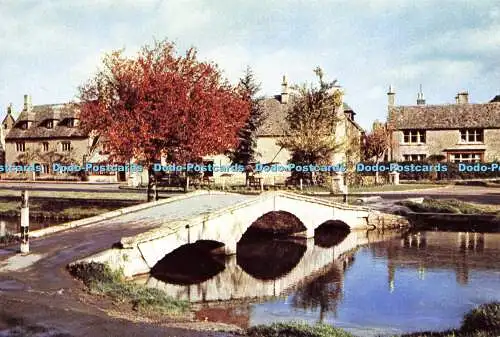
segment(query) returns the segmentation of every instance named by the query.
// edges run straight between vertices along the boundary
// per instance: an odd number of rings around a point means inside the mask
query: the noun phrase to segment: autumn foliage
[[[135,58],[126,57],[123,51],[115,51],[104,58],[102,70],[80,88],[80,113],[81,125],[86,131],[105,137],[108,142],[113,159],[122,161],[134,158],[145,164],[150,164],[165,154],[172,162],[183,163],[210,154],[222,153],[238,144],[237,132],[245,123],[250,112],[250,105],[243,90],[230,85],[222,76],[216,64],[198,61],[195,49],[190,49],[183,55],[178,55],[173,44],[167,41],[160,41],[151,46],[147,45],[143,47]]]
[[[388,150],[390,146],[390,135],[391,131],[388,126],[383,124],[379,122],[375,122],[373,126],[372,131],[365,136],[365,142],[364,146],[365,154],[365,159],[370,160],[374,159],[377,163],[384,157]]]

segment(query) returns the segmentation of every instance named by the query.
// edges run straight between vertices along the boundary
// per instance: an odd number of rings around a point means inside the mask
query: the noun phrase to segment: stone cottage
[[[487,162],[500,160],[500,96],[497,96],[487,103],[469,103],[469,92],[460,92],[456,95],[454,103],[450,104],[430,105],[426,104],[422,90],[417,94],[417,105],[395,105],[395,93],[391,85],[388,94],[388,124],[393,129],[389,156],[389,160],[398,161],[420,161],[428,159],[430,156],[443,158],[448,161],[455,162]]]
[[[288,86],[287,79],[283,77],[280,94],[263,99],[261,103],[263,106],[263,122],[261,126],[257,131],[256,161],[263,164],[275,163],[276,164],[287,164],[291,156],[287,150],[278,145],[279,141],[284,137],[288,128],[286,120],[288,112],[293,106],[293,95]],[[361,140],[364,130],[356,123],[355,118],[356,113],[353,110],[347,103],[343,102],[338,109],[337,114],[339,120],[335,132],[335,136],[341,147],[339,151],[332,156],[332,164],[336,164],[345,163],[346,161],[357,162],[361,159]],[[277,182],[281,182],[290,175],[290,171],[280,173],[271,173],[263,175],[265,183]],[[230,159],[222,154],[215,156],[208,156],[204,158],[206,163],[211,163],[217,165],[230,165]],[[243,183],[245,179],[245,175],[231,173],[232,179],[238,183]],[[213,173],[216,179],[224,173]],[[343,90],[339,86],[336,90]]]
[[[13,117],[13,112],[10,106],[2,124],[2,128],[5,133],[5,165],[26,165],[33,164],[40,165],[41,169],[40,175],[57,175],[52,169],[55,163],[82,165],[89,162],[97,163],[96,157],[103,161],[107,158],[98,155],[102,152],[98,139],[89,136],[79,127],[78,108],[77,104],[58,104],[32,105],[30,95],[24,95],[24,106],[17,119]],[[115,181],[121,178],[115,173],[102,173],[90,175],[90,180],[101,181]],[[121,177],[122,181],[127,178]]]

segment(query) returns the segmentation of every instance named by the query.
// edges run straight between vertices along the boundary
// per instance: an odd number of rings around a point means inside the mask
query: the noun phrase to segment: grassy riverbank
[[[106,265],[98,263],[81,263],[69,266],[69,271],[74,277],[83,281],[87,289],[91,294],[107,296],[115,302],[121,304],[125,303],[131,306],[133,310],[146,314],[179,315],[185,313],[190,308],[187,302],[173,299],[160,290],[141,286],[129,281],[125,280],[122,273],[113,271]]]
[[[313,326],[302,323],[276,323],[269,325],[262,325],[250,328],[247,332],[247,336],[252,337],[353,337],[355,336],[341,329],[334,328],[331,326],[324,324],[318,324]]]
[[[493,303],[484,304],[472,310],[465,315],[461,326],[459,329],[440,332],[420,332],[402,335],[402,337],[496,337],[500,336],[500,302],[491,302]]]
[[[461,201],[456,199],[437,199],[425,198],[422,203],[418,203],[411,201],[403,201],[396,203],[407,207],[414,212],[429,213],[441,213],[464,214],[483,214],[496,215],[500,217],[500,205],[484,205]]]
[[[494,303],[484,304],[472,310],[465,315],[463,321],[462,326],[458,329],[439,332],[418,332],[402,335],[399,337],[495,337],[500,336],[500,302],[492,302]],[[252,337],[349,337],[354,336],[346,331],[323,324],[309,325],[302,323],[277,323],[269,325],[263,325],[250,328],[247,332],[247,336]]]

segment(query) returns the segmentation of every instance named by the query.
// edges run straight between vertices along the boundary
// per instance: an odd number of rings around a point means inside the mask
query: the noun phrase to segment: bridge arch
[[[283,192],[274,192],[261,195],[253,199],[213,213],[196,224],[189,225],[189,237],[192,242],[201,239],[207,239],[219,241],[225,243],[226,254],[236,254],[237,243],[243,236],[256,220],[268,213],[275,212],[282,214],[293,214],[293,218],[299,220],[305,228],[306,237],[310,238],[314,237],[315,229],[325,222],[333,220],[339,220],[350,228],[366,228],[368,212],[364,209],[339,204],[323,199],[309,197]]]
[[[295,215],[287,211],[280,210],[276,211],[272,210],[260,216],[254,220],[243,234],[241,239],[248,238],[255,236],[273,237],[293,234],[306,231],[307,229],[300,219]]]

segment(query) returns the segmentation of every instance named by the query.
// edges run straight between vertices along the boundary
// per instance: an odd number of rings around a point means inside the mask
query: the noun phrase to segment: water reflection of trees
[[[319,322],[323,322],[326,313],[331,312],[336,316],[338,306],[341,302],[343,298],[343,280],[345,271],[354,261],[353,257],[348,255],[334,262],[327,271],[318,276],[307,279],[299,284],[294,289],[294,293],[291,301],[292,307],[310,310],[314,310],[319,309]]]
[[[261,280],[272,280],[283,276],[289,273],[299,263],[307,249],[307,240],[304,238],[288,238],[259,240],[254,237],[245,237],[237,244],[237,263],[245,272],[254,277]]]

